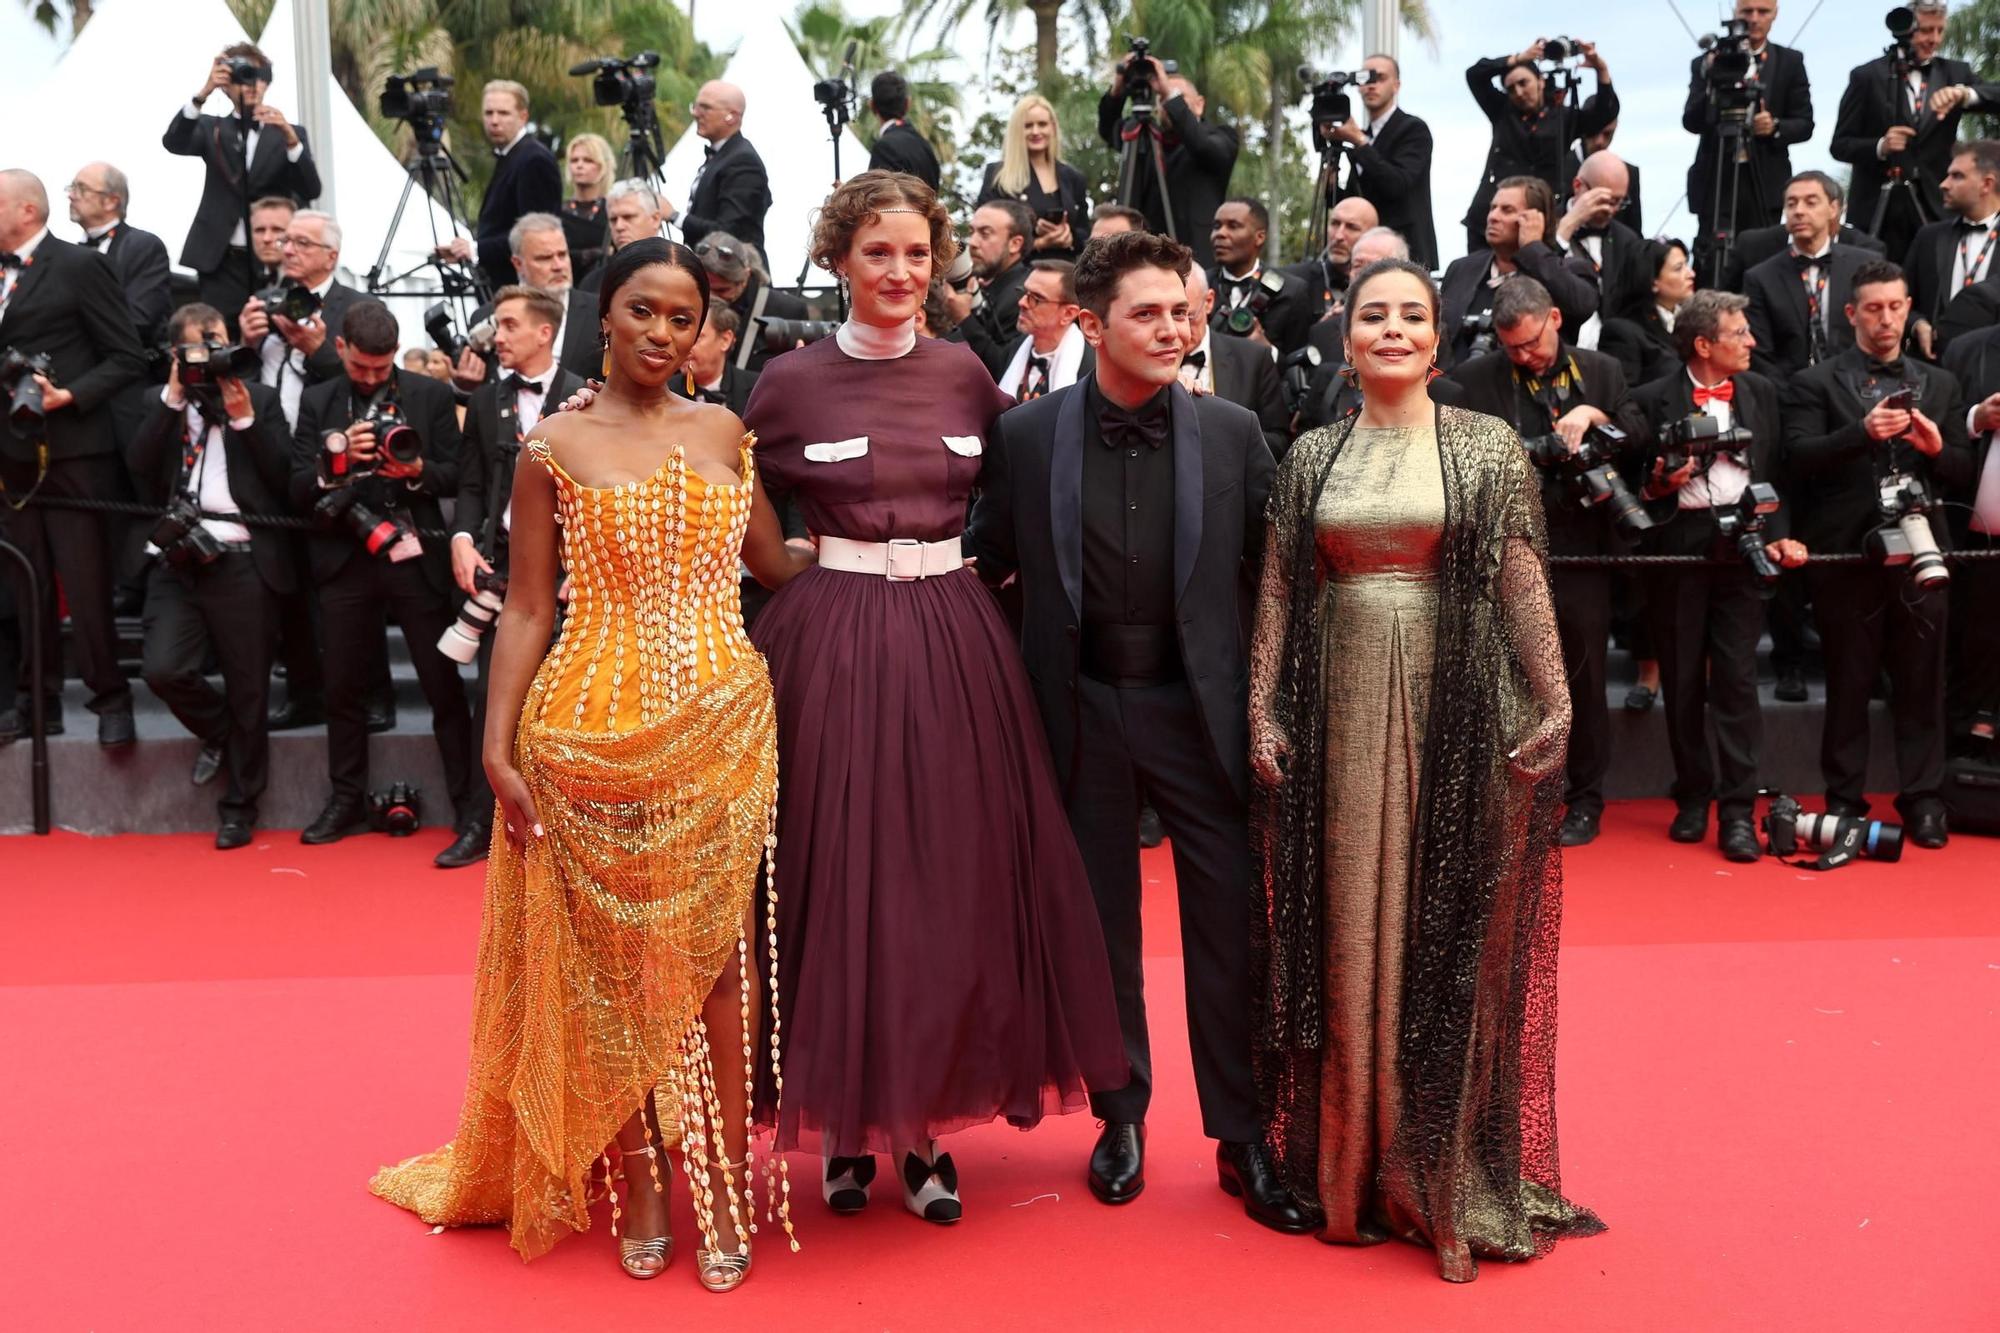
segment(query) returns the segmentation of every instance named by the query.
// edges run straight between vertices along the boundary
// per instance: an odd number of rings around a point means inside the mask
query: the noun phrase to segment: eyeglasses
[[[332,251],[334,247],[326,243],[305,238],[287,235],[282,238],[280,243],[283,248],[317,248]]]
[[[64,187],[64,194],[72,197],[83,195],[95,195],[107,197],[113,197],[110,191],[89,186],[78,180],[74,180]]]
[[[1058,298],[1048,297],[1030,290],[1024,290],[1018,302],[1028,310],[1036,310],[1045,305],[1060,304]]]
[[[1536,346],[1541,340],[1547,330],[1553,316],[1553,309],[1549,314],[1545,315],[1534,333],[1526,338],[1510,342],[1503,334],[1496,332],[1496,338],[1502,349],[1510,353],[1524,352]]]
[[[738,250],[732,245],[703,240],[693,248],[697,256],[706,257],[712,254],[726,260],[735,260],[738,256]]]

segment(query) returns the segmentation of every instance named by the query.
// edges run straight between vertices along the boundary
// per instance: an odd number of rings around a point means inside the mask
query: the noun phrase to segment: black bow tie
[[[537,394],[546,395],[546,387],[542,381],[524,377],[516,373],[510,373],[502,379],[502,388],[506,392],[515,396],[524,391],[531,391]]]
[[[1237,277],[1225,273],[1221,277],[1221,281],[1224,286],[1234,289],[1248,288],[1255,285],[1260,275],[1255,272],[1249,275]]]
[[[1164,445],[1170,433],[1171,422],[1165,396],[1161,395],[1135,412],[1129,412],[1107,401],[1103,405],[1098,419],[1101,436],[1106,447],[1114,449],[1144,445],[1155,450]]]
[[[1865,366],[1870,377],[1901,379],[1905,373],[1905,362],[1901,357],[1889,362],[1883,362],[1864,357]]]
[[[1205,349],[1199,348],[1186,354],[1183,365],[1198,371],[1206,367],[1207,353]]]
[[[716,146],[712,144],[704,145],[704,158],[712,158],[718,150]]]
[[[1808,256],[1792,250],[1791,257],[1799,272],[1803,274],[1813,268],[1822,266],[1831,256]]]
[[[24,267],[24,261],[21,256],[12,252],[0,251],[0,269],[19,269]]]
[[[95,249],[107,243],[114,234],[115,228],[94,236],[88,235],[78,243],[83,247]]]
[[[1986,233],[1989,229],[1989,224],[1985,222],[1974,222],[1966,220],[1959,220],[1955,225],[1955,229],[1961,233]]]

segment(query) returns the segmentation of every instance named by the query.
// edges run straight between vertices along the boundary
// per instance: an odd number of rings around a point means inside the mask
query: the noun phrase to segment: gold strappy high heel
[[[665,1271],[672,1257],[673,1242],[671,1234],[644,1240],[619,1236],[620,1263],[627,1275],[638,1280],[648,1280]],[[620,1148],[621,1156],[626,1158],[643,1157],[651,1159],[655,1190],[665,1192],[660,1180],[657,1159],[661,1150],[656,1144],[640,1149]],[[618,1237],[618,1225],[622,1214],[607,1157],[606,1180],[612,1211],[612,1234]]]
[[[751,1269],[751,1254],[747,1238],[738,1236],[739,1249],[729,1253],[703,1246],[698,1249],[698,1279],[707,1290],[720,1293],[732,1291],[743,1283]],[[712,1170],[745,1171],[749,1160],[747,1155],[743,1161],[735,1162],[719,1159],[713,1164]]]

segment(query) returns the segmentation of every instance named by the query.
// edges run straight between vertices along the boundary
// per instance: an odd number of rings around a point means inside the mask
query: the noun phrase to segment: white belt
[[[834,570],[883,576],[890,581],[913,581],[944,575],[963,567],[960,537],[931,542],[897,538],[887,542],[869,542],[821,535],[818,539],[818,564]]]

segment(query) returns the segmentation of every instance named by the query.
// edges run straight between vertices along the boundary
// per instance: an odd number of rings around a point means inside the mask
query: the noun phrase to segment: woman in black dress
[[[1670,237],[1647,242],[1646,260],[1651,279],[1648,291],[1604,320],[1599,345],[1601,351],[1619,360],[1629,386],[1637,387],[1678,369],[1682,363],[1673,339],[1673,316],[1676,309],[1695,291],[1695,275],[1685,243]]]
[[[1062,160],[1060,130],[1052,104],[1038,93],[1023,98],[1013,112],[1004,137],[1000,161],[988,163],[975,207],[1001,198],[1022,201],[1034,211],[1037,221],[1030,259],[1059,259],[1073,261],[1090,231],[1090,203],[1083,173]]]
[[[571,194],[562,204],[561,219],[571,257],[573,281],[579,282],[598,267],[607,251],[606,196],[615,171],[616,158],[607,139],[594,133],[581,133],[569,141],[565,159]]]

